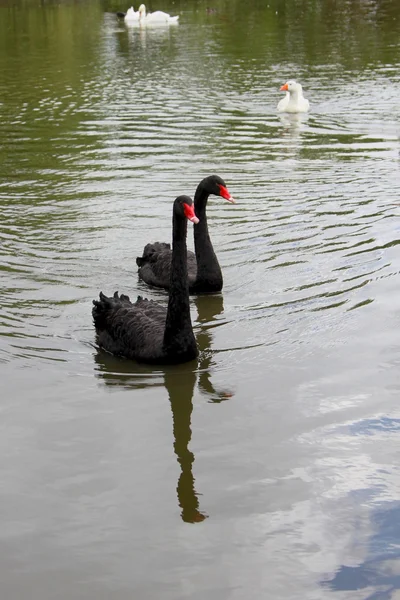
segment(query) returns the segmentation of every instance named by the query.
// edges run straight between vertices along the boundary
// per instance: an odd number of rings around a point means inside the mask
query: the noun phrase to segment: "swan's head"
[[[174,205],[174,211],[182,218],[186,217],[187,219],[195,224],[199,223],[199,220],[195,214],[194,209],[194,205],[192,199],[187,196],[183,195],[176,198]]]
[[[201,183],[202,187],[204,187],[208,194],[220,196],[228,201],[228,202],[235,203],[235,200],[228,190],[226,185],[222,178],[216,175],[212,175],[204,179]]]
[[[139,17],[145,17],[146,15],[146,8],[144,4],[141,4],[138,9]]]
[[[294,80],[290,80],[285,83],[285,84],[281,86],[280,91],[283,91],[291,93],[297,93],[302,91],[302,87],[300,83],[298,83]]]

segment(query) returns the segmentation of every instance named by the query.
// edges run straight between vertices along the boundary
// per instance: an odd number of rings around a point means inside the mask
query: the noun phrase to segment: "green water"
[[[234,2],[180,2],[148,5],[181,16],[177,27],[129,28],[114,13],[129,7],[116,3],[0,2],[0,368],[2,384],[0,453],[1,589],[6,600],[198,599],[394,599],[399,592],[399,478],[397,469],[399,370],[399,174],[400,4],[394,1],[296,1]],[[181,194],[193,195],[199,180],[213,172],[221,176],[238,202],[235,206],[211,196],[208,206],[209,231],[225,277],[222,294],[191,299],[192,321],[201,356],[195,362],[171,368],[154,368],[114,358],[97,350],[90,306],[99,291],[146,295],[166,305],[165,292],[148,288],[138,280],[135,260],[149,241],[170,241],[172,199]],[[291,77],[301,82],[312,109],[308,115],[290,116],[276,113],[280,86]]]

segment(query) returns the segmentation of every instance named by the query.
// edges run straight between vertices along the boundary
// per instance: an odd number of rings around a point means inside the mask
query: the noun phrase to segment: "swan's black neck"
[[[200,221],[194,230],[194,240],[197,268],[197,275],[194,288],[199,287],[200,288],[204,286],[211,291],[221,291],[223,282],[222,272],[216,256],[209,236],[206,212],[208,197],[210,195],[200,182],[195,194],[194,199],[195,212]]]
[[[169,297],[165,329],[163,343],[163,348],[166,355],[179,361],[188,360],[197,356],[197,347],[192,328],[190,313],[187,266],[187,249],[186,245],[187,225],[187,218],[178,216],[174,210],[173,217],[173,240]]]

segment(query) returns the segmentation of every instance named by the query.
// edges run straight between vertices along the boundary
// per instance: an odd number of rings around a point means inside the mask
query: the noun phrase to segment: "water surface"
[[[10,1],[0,4],[0,253],[1,276],[0,367],[2,375],[0,464],[1,560],[2,595],[9,600],[168,598],[285,599],[395,599],[399,593],[399,482],[398,469],[400,322],[397,299],[400,291],[399,164],[400,8],[395,1],[252,2],[244,12],[242,2],[190,2],[150,6],[181,15],[178,27],[149,29],[128,28],[113,14],[127,6],[92,3],[39,4]],[[144,294],[166,304],[166,294],[138,282],[135,259],[148,241],[170,241],[172,199],[183,193],[193,195],[199,180],[213,172],[224,178],[238,205],[210,197],[208,211],[211,236],[225,276],[223,293],[191,299],[192,318],[200,350],[199,361],[176,367],[154,368],[110,357],[96,348],[90,306],[99,291]],[[280,86],[290,77],[300,80],[313,110],[299,118],[276,114]]]

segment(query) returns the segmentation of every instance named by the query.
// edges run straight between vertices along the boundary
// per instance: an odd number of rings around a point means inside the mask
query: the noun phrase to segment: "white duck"
[[[279,112],[296,113],[301,113],[308,112],[309,108],[309,102],[303,95],[302,88],[301,84],[293,80],[290,80],[280,87],[280,91],[285,91],[286,93],[285,97],[278,103],[277,108]]]
[[[138,11],[139,15],[139,20],[141,24],[170,24],[178,22],[179,16],[170,16],[169,14],[162,11],[156,11],[152,13],[146,13],[146,8],[144,4],[140,4]]]

